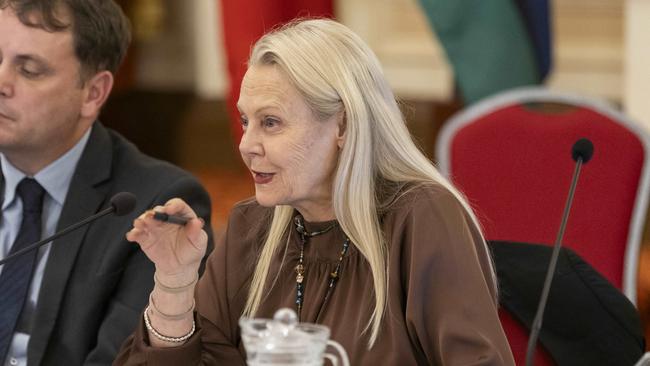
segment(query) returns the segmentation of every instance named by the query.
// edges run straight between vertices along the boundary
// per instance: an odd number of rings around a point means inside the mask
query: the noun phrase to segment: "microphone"
[[[110,207],[107,208],[81,221],[69,226],[49,237],[32,244],[0,260],[0,266],[12,259],[26,253],[50,242],[70,232],[88,224],[106,215],[113,213],[117,216],[123,216],[133,211],[136,204],[136,198],[134,194],[129,192],[121,192],[114,195],[110,200]]]
[[[578,162],[578,159],[581,159],[583,164],[588,162],[592,158],[593,154],[594,147],[591,141],[585,138],[582,138],[575,142],[572,148],[572,157],[574,161]]]
[[[537,310],[531,329],[526,356],[526,366],[532,366],[533,358],[538,337],[542,326],[543,316],[551,284],[557,263],[562,240],[566,226],[576,187],[582,165],[588,162],[593,155],[594,148],[592,142],[584,137],[575,142],[572,148],[572,157],[576,164],[568,196],[566,200],[565,206],[559,230],[555,242],[544,283]]]

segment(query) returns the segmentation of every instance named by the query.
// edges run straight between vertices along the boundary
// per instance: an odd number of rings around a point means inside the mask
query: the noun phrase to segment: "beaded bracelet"
[[[155,283],[159,288],[161,290],[168,293],[179,293],[183,292],[189,288],[197,283],[199,277],[197,272],[195,279],[190,283],[189,284],[178,287],[170,287],[166,285],[165,285],[158,280],[157,275],[158,274],[154,273],[154,281]]]
[[[163,335],[156,331],[151,324],[148,314],[150,309],[148,305],[144,312],[144,319],[145,325],[148,331],[154,336],[160,340],[171,343],[180,343],[185,341],[191,337],[194,333],[196,329],[195,322],[193,319],[192,323],[192,327],[190,331],[186,334],[180,337],[171,337]]]

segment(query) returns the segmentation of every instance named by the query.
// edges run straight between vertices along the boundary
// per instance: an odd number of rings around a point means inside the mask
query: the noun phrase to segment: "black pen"
[[[160,221],[174,224],[183,226],[186,225],[189,220],[190,219],[180,216],[175,215],[171,215],[161,212],[159,212],[155,211],[153,217],[154,219]]]

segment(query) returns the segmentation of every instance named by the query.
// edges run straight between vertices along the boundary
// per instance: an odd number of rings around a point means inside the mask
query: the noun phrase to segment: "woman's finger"
[[[162,211],[168,214],[177,215],[182,216],[188,218],[195,218],[196,215],[190,206],[181,199],[177,198],[172,198],[166,203]]]
[[[134,242],[138,242],[138,243],[146,238],[146,231],[141,229],[134,228],[125,234],[128,241]]]
[[[190,244],[197,250],[201,251],[206,246],[207,240],[207,235],[203,229],[205,223],[203,219],[199,218],[195,218],[188,221],[185,226],[185,230],[187,238]]]

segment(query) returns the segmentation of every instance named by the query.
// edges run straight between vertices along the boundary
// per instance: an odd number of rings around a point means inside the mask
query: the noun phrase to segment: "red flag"
[[[263,34],[279,24],[285,23],[297,17],[333,17],[333,0],[221,0],[224,31],[224,39],[227,69],[230,80],[230,89],[228,95],[228,107],[231,118],[231,130],[235,143],[239,142],[242,134],[241,125],[239,121],[239,113],[236,108],[241,82],[246,70],[246,65],[252,46]]]

